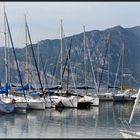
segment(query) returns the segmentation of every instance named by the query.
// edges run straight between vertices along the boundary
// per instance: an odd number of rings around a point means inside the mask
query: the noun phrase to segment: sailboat
[[[10,113],[14,112],[14,103],[15,103],[13,99],[14,98],[9,98],[8,95],[9,84],[7,80],[7,76],[8,78],[7,73],[7,65],[8,67],[7,62],[7,54],[6,56],[7,52],[6,37],[6,26],[5,21],[6,23],[5,16],[4,17],[4,26],[5,26],[4,28],[5,32],[4,30],[5,40],[5,62],[6,74],[5,81],[6,81],[5,85],[2,86],[0,82],[0,114]],[[4,15],[5,15],[5,9],[4,10]]]
[[[88,88],[89,90],[89,86],[86,85],[86,64],[85,57],[86,45],[87,47],[86,42],[85,30],[85,26],[83,26],[84,30],[84,64],[85,78],[85,87],[84,85],[83,89],[85,89],[83,94],[86,94],[84,95],[83,95],[79,98],[78,103],[78,108],[88,108],[92,105],[95,106],[99,106],[99,98],[95,93],[91,93],[91,95],[88,95],[87,92]],[[92,69],[93,77],[95,77],[91,61],[89,49],[87,48],[88,54],[90,61],[90,62]],[[80,88],[82,89],[82,87]],[[95,78],[94,79],[95,81]]]
[[[27,108],[30,109],[45,109],[45,95],[41,81],[40,76],[39,70],[38,69],[36,60],[34,50],[32,44],[31,38],[28,26],[26,18],[25,19],[25,25],[28,36],[29,37],[30,45],[33,57],[35,63],[35,67],[37,72],[38,77],[41,88],[41,91],[32,91],[34,92],[27,94],[29,95],[26,95],[28,105]]]
[[[56,108],[62,107],[65,108],[77,108],[78,102],[78,96],[76,95],[72,95],[69,90],[68,87],[69,89],[68,84],[69,77],[70,61],[70,56],[71,46],[72,42],[69,43],[71,43],[70,46],[69,50],[67,50],[67,56],[65,66],[63,70],[63,56],[62,58],[63,54],[63,36],[64,36],[63,32],[62,19],[61,22],[61,86],[62,88],[58,91],[60,96],[59,95],[57,101],[59,101],[56,106]],[[66,66],[67,66],[68,63],[68,69],[67,82],[67,86],[66,88],[68,89],[64,89],[64,86],[62,85],[63,81],[63,78]]]
[[[22,91],[22,95],[21,93],[22,96],[16,96],[13,91],[11,92],[10,90],[11,94],[11,95],[14,101],[15,102],[14,107],[16,111],[20,111],[21,109],[25,111],[26,111],[27,105],[27,103],[24,91],[25,87],[23,85],[21,75],[19,68],[19,66],[17,60],[16,54],[13,42],[10,30],[10,27],[9,26],[7,16],[5,11],[5,19],[7,24],[9,36],[11,41],[13,51],[16,63],[18,74],[19,77],[20,79],[21,88],[20,86],[19,91]],[[10,96],[9,94],[8,97]]]
[[[17,105],[16,100],[13,95],[8,94],[9,85],[7,82],[6,85],[1,89],[1,93],[4,93],[5,91],[6,95],[5,97],[3,96],[2,95],[0,101],[2,105],[1,104],[1,109],[4,113],[5,110],[5,113],[10,113],[14,111],[17,106],[15,105]],[[8,29],[9,36],[11,43],[15,59],[18,72],[18,76],[19,76],[22,88],[23,88],[23,86],[20,72],[17,60],[15,51],[13,42],[12,37],[10,30],[10,29],[7,16],[5,9],[4,7],[4,21],[6,25],[7,23],[7,31]],[[6,31],[6,26],[5,28],[5,33]],[[24,93],[24,90],[23,91]]]
[[[121,134],[124,138],[140,138],[140,131],[136,131],[129,129],[122,129],[124,130],[119,130]],[[136,100],[135,101],[132,111],[130,117],[128,125],[129,123],[129,127],[131,123],[133,118],[136,107],[139,101],[140,95],[140,87],[139,89]]]

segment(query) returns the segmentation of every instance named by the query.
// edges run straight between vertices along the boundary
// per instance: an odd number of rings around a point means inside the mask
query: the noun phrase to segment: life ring
[[[14,99],[12,99],[12,103],[15,104],[16,102],[16,100]]]

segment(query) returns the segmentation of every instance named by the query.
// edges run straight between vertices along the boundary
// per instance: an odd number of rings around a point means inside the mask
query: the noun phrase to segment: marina
[[[43,3],[38,4],[29,2],[29,6],[25,1],[20,4],[16,2],[13,4],[9,2],[5,3],[0,2],[2,11],[0,23],[1,27],[0,34],[0,113],[0,138],[94,138],[140,138],[140,67],[139,63],[140,45],[140,26],[128,27],[122,27],[121,23],[112,27],[113,23],[116,19],[116,15],[111,14],[115,20],[109,20],[107,28],[103,30],[98,30],[94,29],[97,19],[88,18],[91,13],[96,17],[99,14],[94,6],[100,9],[99,3],[77,3],[75,7],[71,1],[68,5],[64,2],[62,7],[59,3]],[[110,5],[104,3],[102,9],[110,10],[110,12],[103,12],[104,17],[98,19],[104,20],[101,25],[107,23],[106,17],[109,19],[108,14],[113,13],[114,7],[111,11],[111,2]],[[19,9],[18,16],[15,10],[14,6]],[[59,17],[59,24],[54,22]],[[49,39],[49,35],[53,35],[53,39]],[[130,15],[130,10],[124,12]],[[65,4],[66,12],[62,9]],[[81,31],[75,35],[76,30]],[[39,15],[37,10],[42,11]],[[18,35],[19,26],[21,31]],[[57,8],[62,12],[57,12]],[[131,22],[136,20],[129,19]],[[104,13],[108,13],[105,17]],[[23,20],[19,19],[23,16]],[[125,6],[130,6],[127,3]],[[24,11],[29,10],[29,13]],[[85,12],[85,15],[80,13]],[[16,44],[23,44],[20,46]],[[124,16],[127,18],[130,16]],[[126,23],[122,25],[128,25]],[[55,37],[54,32],[57,36]]]

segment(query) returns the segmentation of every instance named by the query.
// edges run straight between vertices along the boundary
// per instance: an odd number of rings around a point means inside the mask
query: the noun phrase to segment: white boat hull
[[[15,105],[14,103],[15,109],[20,110],[18,109],[26,110],[27,108],[27,102],[25,98],[23,97],[14,97],[15,101]]]
[[[28,97],[27,100],[27,109],[38,109],[42,110],[45,109],[45,105],[46,106],[44,98],[36,98]]]
[[[92,96],[86,95],[84,96],[79,98],[78,103],[86,102],[90,102],[90,105],[95,106],[99,106],[99,97],[97,96]]]
[[[67,97],[63,96],[59,96],[60,101],[59,102],[56,106],[57,107],[71,108],[77,108],[78,103],[78,99],[77,96],[65,96]]]

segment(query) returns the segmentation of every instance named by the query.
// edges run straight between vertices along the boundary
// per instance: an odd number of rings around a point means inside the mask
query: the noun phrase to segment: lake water
[[[127,103],[121,104],[123,103],[104,102],[100,102],[100,103],[99,107],[91,107],[91,108],[87,110],[81,109],[69,109],[57,110],[53,108],[49,109],[44,110],[46,111],[35,110],[27,111],[27,113],[18,113],[3,115],[0,116],[0,138],[122,138],[122,136],[119,131],[119,129],[123,129],[125,126],[125,121],[128,121],[130,116],[133,105],[133,103]],[[140,106],[138,105],[132,121],[132,129],[135,129],[140,130]]]

